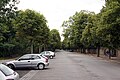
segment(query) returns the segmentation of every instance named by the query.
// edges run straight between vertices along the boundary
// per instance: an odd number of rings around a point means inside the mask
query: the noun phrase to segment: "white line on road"
[[[22,80],[29,80],[40,70],[32,70],[29,72],[21,78],[19,79]]]

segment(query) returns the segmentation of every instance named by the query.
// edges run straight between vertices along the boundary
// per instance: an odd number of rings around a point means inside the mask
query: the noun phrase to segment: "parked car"
[[[8,67],[3,64],[0,64],[0,80],[19,80],[19,74]]]
[[[6,80],[6,76],[3,74],[4,73],[0,71],[0,80]]]
[[[36,68],[41,70],[44,69],[47,65],[48,67],[49,63],[48,59],[44,57],[39,54],[26,54],[24,55],[18,59],[16,60],[10,61],[5,63],[7,66],[13,69],[18,68],[23,68],[21,67],[27,68],[25,67]]]
[[[51,59],[53,59],[54,56],[55,58],[55,53],[51,51],[44,51],[39,54],[42,55],[43,55]]]

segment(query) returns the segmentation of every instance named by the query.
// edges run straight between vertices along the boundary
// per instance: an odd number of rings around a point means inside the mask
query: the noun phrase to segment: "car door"
[[[46,55],[49,59],[50,55],[50,54],[47,50],[46,52]]]
[[[31,65],[29,66],[33,67],[36,67],[38,64],[39,63],[41,62],[41,57],[37,55],[32,55],[31,58],[30,63],[31,61]]]
[[[31,60],[30,62],[31,56],[32,55],[25,55],[23,56],[16,61],[15,63],[16,67],[29,67],[31,64]]]

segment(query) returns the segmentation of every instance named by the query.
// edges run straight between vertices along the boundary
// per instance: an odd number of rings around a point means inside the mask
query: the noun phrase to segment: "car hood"
[[[19,61],[17,60],[12,60],[4,63],[2,63],[6,65],[12,63]]]
[[[10,79],[19,80],[19,74],[16,72],[13,73],[13,74],[6,77],[6,79]]]
[[[50,52],[51,56],[52,55],[56,54],[54,52]]]

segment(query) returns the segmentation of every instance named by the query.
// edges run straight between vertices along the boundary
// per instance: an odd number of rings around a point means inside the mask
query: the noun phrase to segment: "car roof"
[[[53,52],[51,51],[42,51],[45,52]]]
[[[40,54],[24,54],[27,55],[39,55],[40,57]]]
[[[42,55],[38,54],[26,54],[21,56],[39,56],[40,57]]]

